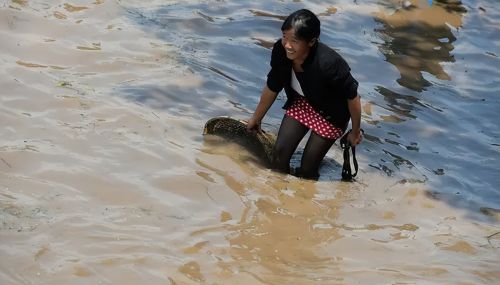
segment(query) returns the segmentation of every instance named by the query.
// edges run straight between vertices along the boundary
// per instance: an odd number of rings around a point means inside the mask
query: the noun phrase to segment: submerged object
[[[259,131],[247,131],[246,126],[246,122],[228,117],[215,117],[206,122],[203,133],[205,135],[216,135],[237,143],[245,147],[263,161],[267,166],[271,166],[272,159],[272,155],[275,139],[272,135],[267,133],[263,130]]]

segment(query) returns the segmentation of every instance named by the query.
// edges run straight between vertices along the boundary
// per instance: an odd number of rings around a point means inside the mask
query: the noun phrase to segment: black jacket
[[[347,101],[356,97],[357,93],[358,82],[354,79],[350,73],[350,68],[346,62],[338,53],[321,42],[317,42],[311,49],[308,56],[302,65],[304,72],[296,73],[303,92],[308,101],[316,111],[335,126],[345,130],[350,118]],[[285,109],[289,108],[298,95],[291,87],[291,77],[292,61],[286,57],[286,51],[279,39],[274,45],[270,64],[272,68],[268,74],[267,83],[268,88],[274,92],[278,93],[284,88],[288,99],[283,108]]]

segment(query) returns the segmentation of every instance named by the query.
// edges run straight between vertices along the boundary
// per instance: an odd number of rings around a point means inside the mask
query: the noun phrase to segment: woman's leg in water
[[[314,132],[311,132],[310,136],[307,142],[302,156],[300,169],[297,174],[302,177],[307,178],[317,179],[319,176],[319,168],[320,164],[335,141],[334,139],[330,139],[322,137]]]
[[[276,142],[274,147],[273,156],[273,167],[280,171],[287,173],[290,173],[290,160],[298,145],[309,129],[296,120],[286,115],[285,115],[280,126]]]

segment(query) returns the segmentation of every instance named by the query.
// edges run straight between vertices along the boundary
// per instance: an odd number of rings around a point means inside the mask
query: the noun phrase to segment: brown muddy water
[[[139,1],[135,0],[47,1],[0,1],[0,284],[500,284],[500,243],[499,114],[500,70],[500,11],[496,0],[438,0],[240,1]],[[353,75],[359,80],[363,106],[362,124],[367,136],[357,150],[361,169],[356,183],[340,182],[341,152],[337,144],[328,152],[319,181],[308,181],[276,173],[262,167],[251,154],[235,144],[201,136],[203,125],[211,117],[224,115],[247,120],[255,107],[269,67],[270,45],[279,36],[283,17],[304,6],[318,14],[322,22],[321,40],[336,49],[351,64]],[[266,117],[263,128],[276,134],[284,101],[281,95]],[[298,163],[300,151],[292,162]]]

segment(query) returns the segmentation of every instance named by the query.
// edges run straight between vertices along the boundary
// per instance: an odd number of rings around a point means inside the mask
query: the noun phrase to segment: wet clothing
[[[317,42],[311,49],[307,57],[302,65],[303,72],[297,72],[296,75],[307,102],[311,105],[313,109],[329,122],[338,128],[345,130],[350,118],[347,99],[354,99],[357,95],[358,82],[353,78],[350,72],[350,68],[344,59],[335,51],[321,42]],[[292,68],[292,61],[287,58],[285,49],[279,39],[274,45],[270,62],[271,68],[267,78],[267,87],[274,92],[278,93],[284,88],[288,99],[282,108],[289,109],[300,96],[291,86]]]

